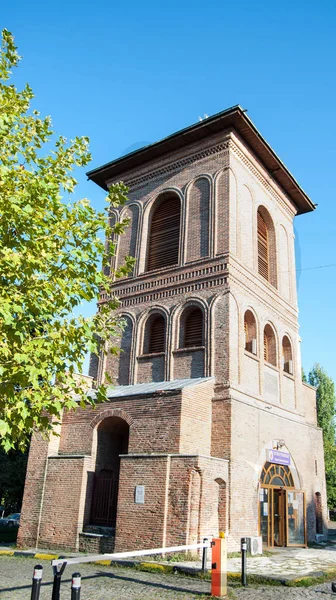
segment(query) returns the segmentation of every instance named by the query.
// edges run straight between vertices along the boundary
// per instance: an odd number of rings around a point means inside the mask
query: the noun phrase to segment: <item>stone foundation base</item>
[[[86,552],[89,554],[96,554],[113,553],[115,546],[115,535],[107,535],[96,533],[83,532],[79,534],[79,552]]]

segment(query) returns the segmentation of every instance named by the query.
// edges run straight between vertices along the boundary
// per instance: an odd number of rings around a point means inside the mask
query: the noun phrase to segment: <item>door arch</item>
[[[306,516],[305,495],[303,491],[295,489],[294,478],[289,466],[267,461],[262,467],[259,483],[259,532],[262,537],[264,545],[271,547],[278,546],[306,546]]]

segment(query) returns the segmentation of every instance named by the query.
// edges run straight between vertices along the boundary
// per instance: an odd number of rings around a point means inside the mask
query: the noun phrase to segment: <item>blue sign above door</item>
[[[275,464],[284,465],[290,465],[290,456],[288,453],[279,451],[277,450],[268,450],[268,461]]]

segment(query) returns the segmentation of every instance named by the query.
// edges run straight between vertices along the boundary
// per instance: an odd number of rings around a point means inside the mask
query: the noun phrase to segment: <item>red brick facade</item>
[[[250,123],[238,108],[229,116],[213,117],[205,134],[202,124],[176,136],[169,147],[162,142],[143,156],[122,159],[89,176],[103,187],[121,178],[130,186],[129,203],[115,218],[129,216],[131,223],[125,235],[120,239],[114,264],[121,264],[126,254],[133,254],[137,260],[133,275],[115,282],[112,292],[121,298],[120,313],[127,323],[119,345],[123,351],[118,358],[91,359],[90,375],[100,383],[107,371],[122,388],[113,390],[108,405],[64,414],[60,438],[48,443],[34,437],[30,454],[19,538],[21,544],[78,549],[81,533],[101,517],[97,514],[92,518],[92,505],[98,473],[106,473],[103,485],[109,485],[108,477],[119,480],[114,541],[117,551],[192,542],[225,529],[231,549],[237,548],[241,536],[260,534],[261,471],[271,449],[278,447],[289,456],[295,488],[306,492],[308,539],[313,539],[326,511],[322,432],[317,428],[314,390],[301,382],[301,369],[296,291],[293,222],[295,214],[312,210],[312,205],[300,188],[292,189],[289,174],[280,162],[278,178],[273,177],[270,166],[275,159],[270,148],[262,148]],[[147,272],[152,213],[158,200],[173,193],[181,202],[178,264]],[[202,346],[191,347],[185,340],[185,319],[194,307],[202,311]],[[266,222],[269,280],[260,274],[257,222],[258,211]],[[164,321],[163,351],[151,353],[149,339],[154,315],[161,315]],[[144,502],[135,502],[136,486],[144,486]],[[246,339],[246,322],[252,319],[252,339]],[[316,494],[320,494],[318,520],[316,516]],[[157,382],[151,394],[146,383]],[[97,548],[94,530],[90,548]],[[107,301],[103,293],[99,302]]]

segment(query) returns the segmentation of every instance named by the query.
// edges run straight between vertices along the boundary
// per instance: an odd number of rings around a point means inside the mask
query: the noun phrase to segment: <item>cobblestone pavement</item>
[[[190,600],[202,600],[210,596],[210,582],[177,575],[156,574],[140,572],[132,569],[104,567],[99,565],[84,564],[67,566],[67,571],[63,577],[61,596],[62,600],[70,600],[70,576],[77,568],[83,574],[81,599],[86,600]],[[30,596],[32,574],[36,559],[4,556],[0,558],[0,600],[28,600]],[[291,588],[267,586],[262,587],[238,588],[233,590],[232,597],[238,600],[297,600],[308,599],[335,600],[336,595],[331,593],[330,582],[308,588]],[[51,600],[51,594],[52,570],[49,562],[42,561],[44,572],[40,600]]]
[[[210,588],[209,582],[201,581],[196,579],[175,575],[155,574],[142,572],[126,568],[114,568],[86,563],[82,565],[68,565],[62,579],[61,594],[62,600],[70,600],[71,592],[71,574],[78,569],[82,575],[82,582],[81,599],[86,600],[174,600],[197,600],[206,598]],[[30,597],[33,568],[38,561],[32,558],[8,557],[2,556],[0,560],[0,600],[28,600]],[[40,600],[51,600],[52,580],[52,570],[49,561],[41,561],[43,568],[43,580],[44,584],[41,589]]]
[[[248,588],[233,591],[233,597],[237,600],[301,600],[305,599],[310,600],[335,600],[336,594],[331,593],[331,584],[329,583],[305,588],[297,588],[275,587],[271,586],[263,587]]]
[[[308,574],[336,567],[336,547],[334,545],[321,548],[282,548],[278,551],[273,549],[272,557],[264,556],[248,559],[248,572],[261,575],[286,576],[298,577],[308,575]],[[228,559],[228,571],[240,572],[241,566],[241,559]]]
[[[336,545],[330,545],[322,548],[282,548],[279,550],[273,549],[272,556],[257,556],[247,559],[247,569],[248,573],[268,576],[271,574],[275,577],[279,577],[283,578],[290,577],[300,577],[332,568],[336,568]],[[229,572],[241,573],[241,558],[228,558],[227,568]],[[179,564],[191,567],[201,567],[201,562],[184,562]],[[209,562],[209,569],[211,563]]]

